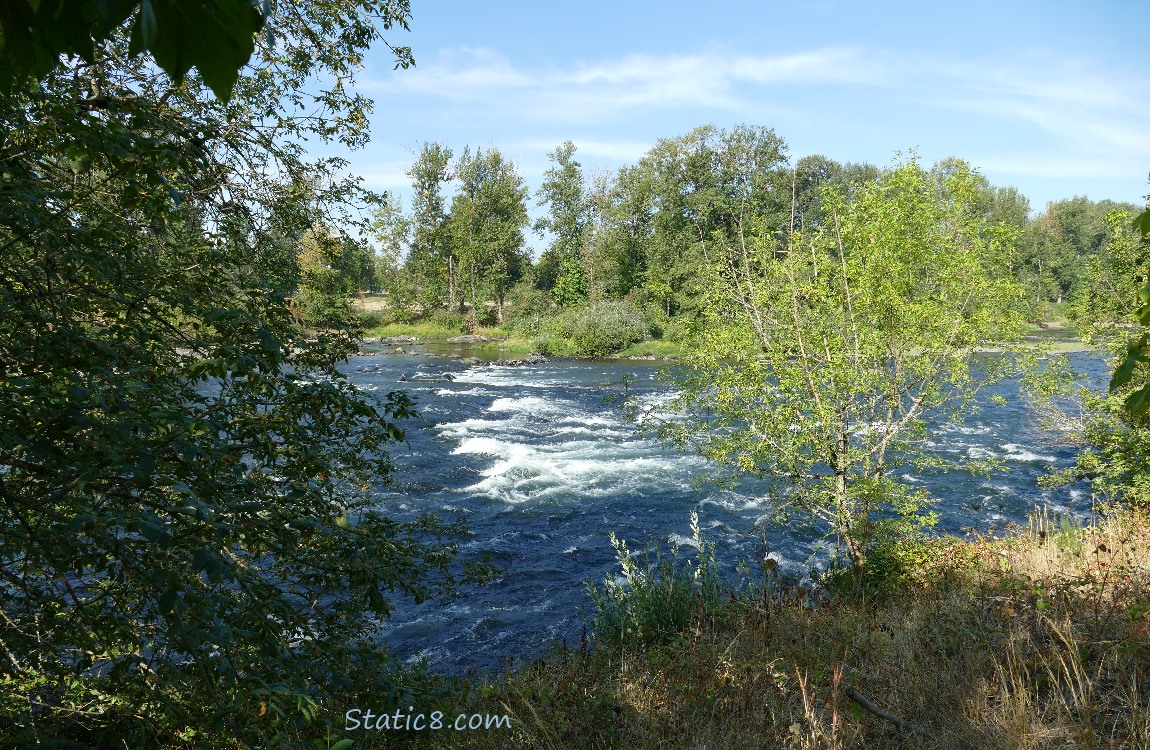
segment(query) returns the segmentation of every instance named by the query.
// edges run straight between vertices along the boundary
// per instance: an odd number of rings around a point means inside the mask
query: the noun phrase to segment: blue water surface
[[[690,539],[690,512],[697,511],[705,538],[716,543],[718,556],[728,577],[735,583],[742,561],[756,571],[765,546],[757,524],[768,511],[763,485],[748,481],[726,489],[698,483],[708,472],[703,462],[638,434],[609,401],[626,375],[631,393],[652,401],[668,397],[670,390],[657,376],[664,363],[557,360],[531,367],[465,366],[456,359],[425,351],[413,354],[367,354],[345,366],[354,384],[379,393],[403,389],[417,400],[420,417],[405,424],[409,442],[392,450],[397,468],[393,483],[374,491],[381,510],[398,518],[433,512],[448,520],[464,519],[473,535],[461,548],[465,560],[487,556],[505,572],[485,587],[469,589],[450,602],[402,603],[380,633],[380,644],[405,662],[425,661],[436,670],[455,673],[499,668],[509,660],[536,659],[552,643],[578,644],[583,631],[584,583],[619,573],[607,533],[613,531],[634,549]],[[986,477],[960,472],[897,472],[906,481],[923,485],[937,501],[941,528],[958,533],[1021,522],[1038,506],[1056,513],[1089,514],[1091,500],[1085,484],[1044,491],[1036,481],[1050,467],[1069,467],[1076,451],[1061,434],[1043,431],[1010,382],[982,394],[983,408],[961,424],[935,424],[929,449],[951,459],[1001,458],[1010,471]],[[785,528],[768,527],[766,542],[786,575],[801,577],[827,560],[817,549],[821,530],[795,523]],[[1104,376],[1104,366],[1095,354],[1071,355],[1075,367],[1097,379]],[[998,394],[1009,397],[1006,406],[991,406],[988,397]]]

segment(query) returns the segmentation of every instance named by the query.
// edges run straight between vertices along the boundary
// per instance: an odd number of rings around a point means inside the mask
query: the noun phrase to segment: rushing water
[[[732,578],[739,562],[761,559],[764,543],[754,527],[766,510],[760,487],[749,481],[729,490],[698,484],[707,469],[699,460],[643,437],[607,402],[624,376],[632,376],[631,393],[655,400],[668,392],[656,377],[660,366],[646,362],[555,361],[532,367],[465,366],[445,357],[422,353],[411,355],[374,354],[358,357],[346,367],[354,382],[372,391],[406,390],[417,399],[420,417],[406,425],[410,445],[392,450],[398,469],[394,482],[376,492],[380,508],[401,518],[432,511],[449,520],[464,519],[473,535],[462,547],[465,558],[490,557],[504,572],[487,586],[469,590],[450,602],[403,603],[381,634],[382,644],[404,661],[426,660],[433,668],[453,672],[497,667],[507,660],[539,657],[550,642],[578,643],[582,632],[581,608],[587,604],[583,584],[619,572],[607,534],[612,530],[634,550],[689,538],[690,513],[697,510],[705,538],[717,543],[719,560]],[[962,424],[937,425],[931,449],[951,459],[1001,458],[1010,471],[987,478],[963,473],[901,473],[904,480],[924,485],[936,500],[942,529],[984,529],[1010,521],[1023,522],[1037,504],[1058,513],[1089,513],[1090,499],[1084,485],[1044,491],[1035,482],[1048,466],[1069,466],[1074,451],[1055,434],[1042,432],[1019,399],[981,411]],[[771,529],[766,539],[786,574],[801,577],[824,558],[813,554],[819,531],[797,525]],[[1098,377],[1102,366],[1092,355],[1073,355],[1077,368]],[[1007,382],[984,395],[1014,395],[1015,387]]]

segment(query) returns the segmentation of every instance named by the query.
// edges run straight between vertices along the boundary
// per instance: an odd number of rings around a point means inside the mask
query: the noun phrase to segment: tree
[[[368,246],[349,237],[338,235],[328,228],[317,224],[301,238],[297,259],[300,281],[293,300],[304,324],[316,327],[356,329],[359,323],[349,308],[352,297],[374,283],[375,269],[373,254]]]
[[[566,141],[547,157],[554,163],[544,172],[544,180],[536,194],[539,206],[548,206],[549,214],[535,222],[534,229],[542,236],[546,231],[552,234],[551,246],[541,257],[538,263],[540,282],[562,306],[570,306],[586,301],[589,293],[588,276],[582,257],[588,228],[588,208],[581,164],[573,159],[577,147],[570,141]]]
[[[44,77],[60,64],[61,57],[77,56],[88,64],[94,62],[98,47],[127,24],[131,32],[129,55],[151,52],[155,62],[178,86],[193,67],[216,96],[227,101],[242,68],[248,63],[255,49],[255,37],[273,13],[271,2],[256,3],[251,0],[205,0],[197,3],[173,0],[13,0],[0,6],[0,90]],[[410,17],[409,0],[389,0],[378,7],[375,3],[364,10],[375,14],[386,30],[397,24],[407,31]],[[394,47],[397,68],[415,64],[409,47]],[[294,3],[282,3],[284,12],[296,12]],[[274,44],[274,25],[268,28],[268,45]]]
[[[412,178],[412,242],[406,265],[409,274],[422,288],[420,299],[424,311],[444,303],[454,311],[459,300],[458,259],[447,235],[445,198],[442,194],[443,186],[454,177],[451,172],[452,151],[437,143],[425,143],[407,174]]]
[[[316,222],[343,226],[342,208],[350,198],[371,199],[338,173],[338,161],[306,162],[299,144],[308,135],[354,142],[364,134],[364,109],[349,76],[364,48],[399,6],[327,0],[281,6],[274,23],[276,40],[224,104],[191,79],[175,86],[131,54],[126,30],[93,47],[92,61],[69,60],[32,85],[0,94],[0,404],[0,745],[85,744],[92,746],[267,746],[301,740],[301,725],[322,732],[321,702],[357,690],[379,697],[395,687],[393,674],[373,637],[378,618],[388,616],[395,596],[426,598],[452,588],[450,546],[458,531],[431,518],[401,523],[382,514],[368,492],[392,470],[388,453],[413,405],[401,392],[378,399],[350,385],[336,365],[355,348],[345,333],[310,334],[300,328],[287,303],[297,269],[292,238]],[[311,97],[323,106],[297,118],[293,103]],[[333,88],[298,89],[314,74]]]
[[[1083,447],[1076,458],[1076,466],[1053,477],[1054,482],[1090,477],[1094,491],[1101,496],[1144,508],[1150,506],[1150,469],[1145,458],[1150,452],[1150,390],[1147,386],[1150,359],[1145,354],[1145,325],[1150,318],[1146,268],[1150,265],[1150,251],[1139,232],[1131,227],[1133,210],[1113,210],[1105,219],[1106,232],[1098,252],[1089,258],[1070,310],[1072,319],[1085,338],[1118,363],[1107,393],[1062,382],[1064,390],[1052,391],[1056,395],[1072,395],[1083,408],[1074,420],[1059,412],[1054,412],[1069,428],[1069,437]]]
[[[991,228],[970,208],[977,197],[977,177],[963,166],[946,175],[932,175],[911,160],[858,187],[849,202],[839,190],[824,193],[825,226],[813,234],[794,233],[781,245],[769,224],[744,223],[755,230],[714,254],[707,269],[706,316],[698,347],[688,356],[675,401],[648,414],[663,436],[737,472],[774,480],[770,500],[777,509],[810,514],[844,543],[853,572],[861,578],[872,546],[930,519],[920,514],[928,500],[923,491],[899,480],[901,465],[922,460],[929,416],[960,419],[980,385],[1004,375],[1016,362],[1010,358],[971,359],[978,347],[1018,337],[1022,331],[1019,288],[996,270],[1004,249]],[[669,411],[682,419],[663,419]]]
[[[453,197],[448,223],[453,245],[457,250],[462,278],[466,279],[471,312],[475,317],[480,306],[487,298],[484,293],[488,291],[496,303],[496,321],[503,322],[503,308],[507,290],[521,274],[526,261],[522,253],[524,242],[523,230],[527,225],[526,199],[528,192],[513,163],[507,161],[496,148],[477,149],[473,157],[467,149],[458,161],[457,176],[461,184],[459,192]]]
[[[412,219],[404,214],[398,202],[388,195],[376,209],[371,228],[371,235],[377,243],[375,262],[376,287],[386,295],[391,315],[398,320],[407,320],[416,312],[413,308],[417,298],[417,290],[411,275],[404,270],[403,261],[408,252],[412,229]]]
[[[1109,385],[1110,393],[1115,392],[1127,386],[1131,389],[1125,396],[1123,404],[1124,409],[1129,416],[1136,418],[1143,416],[1150,410],[1150,378],[1144,374],[1136,378],[1135,373],[1139,366],[1150,364],[1150,272],[1145,274],[1146,281],[1138,292],[1138,306],[1135,310],[1135,316],[1143,330],[1139,337],[1128,343],[1124,357],[1118,365]],[[1142,245],[1145,245],[1150,234],[1150,210],[1144,210],[1134,219],[1133,226],[1141,236]]]
[[[738,126],[726,131],[710,126],[702,126],[679,138],[661,140],[633,167],[620,173],[619,184],[625,189],[638,189],[638,194],[621,198],[643,217],[643,290],[650,301],[659,302],[667,316],[682,310],[698,312],[699,289],[694,285],[695,269],[706,263],[705,255],[713,244],[731,246],[740,237],[751,237],[764,223],[752,226],[750,219],[757,216],[769,222],[774,232],[786,225],[781,221],[790,192],[790,173],[785,168],[785,144],[772,130],[760,126]]]

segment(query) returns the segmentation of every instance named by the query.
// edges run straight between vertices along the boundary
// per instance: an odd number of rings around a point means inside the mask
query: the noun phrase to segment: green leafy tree
[[[511,161],[507,161],[496,148],[478,149],[473,156],[466,150],[457,163],[457,176],[461,184],[459,192],[453,197],[449,222],[450,235],[460,258],[461,275],[465,280],[472,315],[479,315],[484,302],[489,298],[494,299],[496,320],[501,323],[507,290],[522,274],[527,261],[523,254],[524,238],[523,231],[528,222],[525,200],[529,192]]]
[[[346,333],[308,334],[298,326],[287,301],[298,274],[295,239],[317,220],[342,226],[341,208],[350,197],[368,198],[335,170],[339,162],[306,162],[299,142],[306,136],[360,143],[365,103],[351,92],[356,61],[399,6],[325,0],[288,6],[275,19],[276,47],[266,48],[227,104],[214,98],[192,78],[177,86],[132,55],[127,29],[94,46],[91,60],[68,60],[33,85],[0,93],[0,381],[0,746],[288,746],[324,729],[323,702],[395,693],[393,674],[373,636],[396,596],[433,597],[453,586],[450,547],[457,531],[430,518],[404,523],[382,514],[369,493],[392,469],[388,453],[413,405],[401,392],[378,399],[353,387],[336,367],[355,347]],[[293,101],[322,100],[324,108],[297,119]],[[333,88],[296,90],[315,75]]]
[[[841,164],[821,155],[809,155],[798,159],[791,171],[791,190],[793,197],[789,229],[810,233],[823,226],[828,219],[822,205],[825,188],[835,186],[847,195],[866,182],[877,180],[879,176],[878,168],[868,164]]]
[[[412,229],[412,219],[404,214],[398,202],[387,195],[376,209],[372,220],[371,235],[376,243],[375,268],[375,286],[385,294],[388,302],[390,315],[397,320],[409,320],[414,316],[418,292],[412,277],[403,267],[404,259],[408,252]]]
[[[421,289],[420,302],[425,312],[443,304],[454,311],[460,302],[458,257],[448,235],[446,204],[442,191],[445,184],[453,178],[451,170],[452,151],[438,143],[425,143],[407,174],[412,178],[412,240],[405,266],[408,274]]]
[[[304,323],[310,326],[356,329],[358,322],[350,308],[351,299],[358,293],[365,290],[374,283],[375,269],[373,254],[368,246],[351,238],[338,235],[322,225],[316,225],[301,238],[297,260],[299,271],[299,284],[293,300]]]
[[[1146,281],[1138,292],[1139,305],[1134,312],[1142,329],[1141,335],[1127,345],[1125,355],[1118,366],[1108,387],[1112,393],[1124,387],[1133,389],[1125,396],[1124,407],[1127,414],[1136,418],[1146,414],[1150,409],[1150,378],[1146,374],[1136,378],[1135,373],[1141,366],[1150,364],[1150,271],[1145,274]],[[1150,209],[1139,214],[1132,225],[1141,236],[1144,246],[1150,234]]]
[[[1150,506],[1150,468],[1145,457],[1150,454],[1150,389],[1145,385],[1150,379],[1150,359],[1145,354],[1145,326],[1150,319],[1150,293],[1147,289],[1147,268],[1150,264],[1150,251],[1139,231],[1132,227],[1132,210],[1115,210],[1105,218],[1106,233],[1098,252],[1088,259],[1077,294],[1071,307],[1072,320],[1086,339],[1118,363],[1108,391],[1102,393],[1068,378],[1060,384],[1062,388],[1051,392],[1057,395],[1073,395],[1083,409],[1072,418],[1057,410],[1051,410],[1071,439],[1082,446],[1074,468],[1052,476],[1053,483],[1089,477],[1094,491],[1107,498],[1141,507]]]
[[[679,138],[661,140],[633,167],[620,174],[619,186],[638,192],[621,198],[640,218],[638,241],[642,248],[642,290],[649,301],[659,302],[667,316],[682,311],[698,312],[699,292],[696,269],[706,264],[707,253],[714,245],[729,246],[753,235],[764,224],[752,225],[751,218],[757,216],[771,222],[772,232],[786,225],[781,219],[789,204],[790,175],[785,166],[785,145],[773,131],[764,127],[739,125],[727,131],[704,125]]]
[[[548,215],[538,220],[533,227],[542,236],[546,231],[552,234],[551,246],[542,255],[537,265],[539,283],[548,290],[560,305],[571,306],[586,301],[589,295],[588,272],[584,267],[583,253],[588,231],[588,209],[583,171],[580,163],[573,158],[577,147],[570,141],[566,141],[547,157],[554,163],[544,172],[544,180],[536,194],[538,206],[548,206]]]
[[[872,545],[908,533],[931,517],[921,514],[929,500],[923,491],[898,479],[904,464],[923,461],[930,418],[960,419],[980,385],[1004,375],[1016,360],[1005,358],[972,360],[975,348],[1018,337],[1022,332],[1021,290],[996,270],[1004,248],[996,234],[971,207],[978,196],[976,175],[961,167],[946,175],[933,175],[911,160],[858,187],[849,201],[837,190],[823,194],[827,223],[814,234],[793,233],[780,245],[770,225],[759,226],[713,258],[707,269],[706,318],[697,348],[688,356],[675,401],[648,414],[664,436],[736,472],[774,479],[770,501],[781,511],[805,513],[822,522],[845,546],[853,572],[861,577]],[[668,411],[683,418],[662,420]]]
[[[88,63],[94,63],[99,46],[127,25],[130,30],[129,54],[134,56],[149,51],[156,64],[178,85],[194,67],[204,82],[219,98],[227,101],[243,67],[249,62],[256,48],[255,38],[273,14],[273,4],[267,0],[259,4],[250,0],[203,0],[199,2],[164,0],[13,0],[0,6],[0,91],[30,80],[40,80],[59,65],[62,57],[76,56]],[[374,16],[386,30],[397,24],[407,31],[410,17],[409,0],[389,0],[365,6],[362,21]],[[409,47],[393,47],[397,68],[415,64]],[[298,14],[302,5],[294,2],[279,3],[281,13]],[[276,23],[266,27],[268,45],[274,45]]]

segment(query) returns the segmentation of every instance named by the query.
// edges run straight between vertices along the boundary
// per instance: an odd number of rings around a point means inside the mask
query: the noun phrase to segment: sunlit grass
[[[684,356],[687,352],[683,345],[678,341],[663,339],[652,339],[631,345],[614,356],[624,358],[631,357],[635,358],[640,357],[671,358],[676,359]]]

